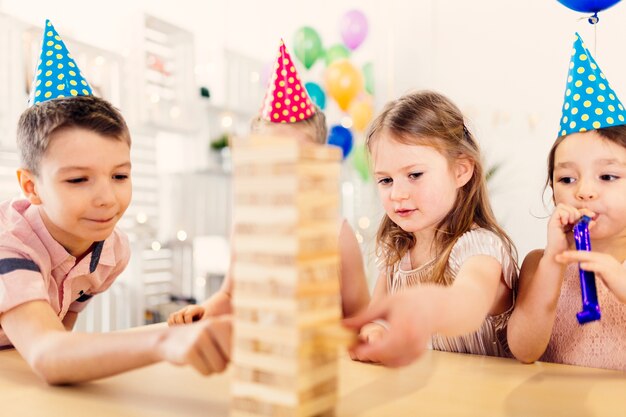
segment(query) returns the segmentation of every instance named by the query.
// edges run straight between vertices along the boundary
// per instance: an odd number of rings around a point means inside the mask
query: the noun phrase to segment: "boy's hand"
[[[183,324],[187,324],[206,318],[206,312],[204,307],[199,305],[188,305],[177,311],[171,314],[168,319],[168,326]]]
[[[370,306],[366,311],[344,321],[345,327],[360,328],[377,319],[383,319],[387,321],[390,329],[383,333],[381,339],[367,343],[362,343],[351,349],[350,354],[352,358],[360,361],[380,363],[384,365],[394,367],[407,365],[422,355],[426,349],[427,343],[430,337],[430,320],[425,313],[421,303],[416,298],[414,293],[409,290],[401,294],[390,296]]]
[[[577,209],[572,206],[564,204],[558,204],[550,218],[548,225],[548,229],[547,244],[545,254],[553,259],[555,255],[567,250],[570,246],[572,240],[571,233],[568,237],[568,232],[572,231],[572,227],[584,214],[592,218],[595,216],[595,213],[587,209]],[[589,227],[592,228],[595,222],[591,221]]]
[[[612,256],[608,254],[596,252],[580,251],[571,250],[562,252],[555,257],[556,261],[565,264],[579,262],[579,267],[584,270],[594,272],[596,276],[602,280],[607,287],[616,297],[620,302],[626,304],[626,268],[621,264]]]
[[[203,375],[207,375],[225,370],[231,355],[231,347],[232,321],[230,316],[221,316],[187,326],[177,326],[168,328],[164,336],[159,342],[157,348],[160,358],[177,365],[190,365]]]

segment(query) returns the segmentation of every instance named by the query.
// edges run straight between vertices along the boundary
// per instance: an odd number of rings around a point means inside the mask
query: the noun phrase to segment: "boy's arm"
[[[544,352],[549,342],[556,315],[556,309],[563,279],[563,267],[550,255],[541,250],[535,250],[526,257],[521,267],[518,296],[516,304],[508,325],[507,334],[509,347],[516,358],[522,362],[531,363],[539,359]]]
[[[163,360],[179,365],[190,364],[205,375],[225,369],[230,353],[230,321],[205,322],[187,326],[150,329],[145,331],[101,334],[69,333],[48,304],[43,301],[32,301],[20,305],[0,315],[0,324],[13,345],[40,377],[50,384],[64,384],[81,382],[101,378],[144,366]]]
[[[366,308],[369,303],[370,299],[364,268],[364,264],[360,248],[353,230],[344,218],[339,237],[339,244],[341,264],[341,290],[342,308],[344,317],[349,317]]]

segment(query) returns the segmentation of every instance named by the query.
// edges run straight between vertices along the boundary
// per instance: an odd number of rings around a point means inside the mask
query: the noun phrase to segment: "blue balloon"
[[[353,137],[352,132],[348,129],[340,125],[335,125],[331,128],[328,140],[328,144],[340,147],[342,149],[343,159],[347,157],[352,149],[353,145]]]
[[[322,110],[325,108],[326,100],[326,96],[323,90],[317,83],[313,82],[305,82],[305,88],[312,101]]]
[[[560,3],[569,8],[576,11],[586,13],[597,13],[603,10],[607,9],[612,6],[619,2],[621,0],[558,0]]]

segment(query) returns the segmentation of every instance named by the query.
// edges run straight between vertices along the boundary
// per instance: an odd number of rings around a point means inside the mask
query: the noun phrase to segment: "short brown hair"
[[[37,176],[40,162],[48,147],[51,135],[57,130],[70,127],[84,128],[104,136],[124,141],[131,145],[131,140],[129,130],[121,113],[106,100],[93,96],[79,96],[75,97],[59,98],[34,105],[23,112],[18,122],[17,137],[17,144],[22,166]]]
[[[304,129],[309,129],[313,132],[311,136],[315,143],[324,144],[327,142],[327,128],[325,114],[317,107],[315,113],[310,118],[292,123],[287,124],[297,127],[301,127]],[[260,126],[270,126],[275,123],[262,119],[259,115],[251,121],[251,129],[253,133],[258,130]]]

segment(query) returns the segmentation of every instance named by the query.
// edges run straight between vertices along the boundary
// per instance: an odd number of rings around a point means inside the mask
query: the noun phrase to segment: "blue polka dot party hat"
[[[29,106],[57,98],[75,96],[85,96],[92,95],[92,89],[83,76],[67,48],[50,21],[46,20],[40,57],[34,78],[29,101]]]
[[[559,137],[573,133],[626,124],[626,114],[625,109],[591,54],[584,44],[579,34],[576,33],[570,62],[560,126]]]

